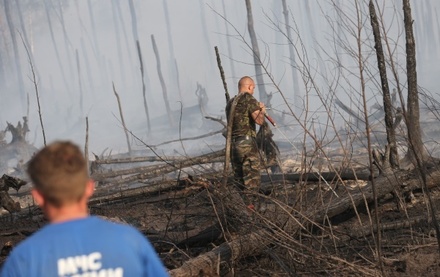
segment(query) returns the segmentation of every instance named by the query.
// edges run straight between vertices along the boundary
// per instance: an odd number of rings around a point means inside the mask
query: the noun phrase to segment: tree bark
[[[261,68],[261,61],[257,38],[255,33],[254,26],[252,11],[251,4],[250,0],[245,0],[246,4],[247,12],[247,19],[248,29],[251,41],[252,47],[253,57],[256,76],[256,83],[258,88],[260,101],[264,103],[267,103],[268,96],[265,89],[264,83],[263,72]]]
[[[415,40],[413,30],[413,21],[411,13],[410,0],[403,0],[404,24],[406,39],[406,60],[407,78],[408,88],[407,107],[406,124],[408,131],[409,148],[405,157],[414,164],[417,164],[417,160],[422,162],[427,161],[429,156],[426,149],[424,147],[420,125],[420,115],[417,82],[416,59],[416,51]]]
[[[58,17],[60,21],[62,28],[63,35],[64,41],[64,45],[66,53],[67,60],[69,72],[69,76],[72,76],[73,74],[72,64],[71,57],[69,54],[71,53],[69,46],[69,41],[66,29],[64,18],[64,14],[62,5],[61,0],[58,0],[57,3],[59,12]],[[92,17],[91,20],[93,20]]]
[[[141,76],[142,82],[142,91],[144,108],[146,116],[148,129],[149,133],[151,131],[151,127],[150,120],[148,105],[146,99],[146,87],[144,78],[145,78],[144,68],[143,63],[141,50],[139,42],[139,40],[136,40],[136,43],[137,49],[140,65]]]
[[[114,28],[115,40],[117,52],[118,62],[120,70],[119,70],[123,84],[123,87],[127,87],[127,83],[126,72],[127,70],[125,65],[125,61],[122,56],[122,48],[121,41],[124,41],[121,37],[119,28],[118,23],[118,9],[119,9],[118,5],[117,0],[112,0],[112,13]],[[121,26],[122,30],[124,27],[122,24]],[[128,59],[131,60],[131,58]]]
[[[108,181],[107,179],[115,177],[120,177],[124,175],[133,175],[119,180],[123,183],[128,183],[131,181],[141,180],[158,176],[165,174],[187,167],[199,164],[208,163],[213,162],[216,158],[224,156],[225,150],[221,150],[216,152],[211,153],[194,158],[189,158],[184,161],[173,163],[168,162],[164,164],[155,165],[121,170],[98,173],[92,174],[92,178],[97,181],[105,182]],[[116,183],[112,181],[113,184]]]
[[[169,50],[169,69],[171,78],[175,78],[175,83],[176,85],[174,89],[172,86],[171,90],[176,89],[178,93],[179,99],[178,97],[178,101],[183,101],[182,93],[180,85],[180,82],[178,70],[177,61],[175,57],[174,49],[174,45],[173,38],[171,30],[170,18],[168,9],[167,0],[163,0],[164,13],[165,17],[167,33],[168,46]]]
[[[128,153],[130,157],[132,153],[132,151],[131,146],[129,138],[128,131],[123,114],[122,106],[121,103],[120,98],[115,88],[114,83],[112,83],[113,89],[114,94],[117,100],[118,106],[119,111],[122,125],[124,129],[124,132],[126,137],[126,141],[128,149]]]
[[[43,0],[43,3],[45,8],[45,12],[50,32],[52,44],[54,48],[56,59],[59,66],[63,82],[67,91],[70,91],[70,86],[68,84],[64,68],[56,41],[54,32],[51,19],[49,7],[47,1],[49,0]]]
[[[157,70],[160,82],[162,89],[163,97],[169,121],[170,126],[174,128],[174,120],[172,116],[172,114],[169,103],[167,89],[162,73],[161,68],[160,58],[155,40],[154,35],[151,35],[152,44],[154,53],[155,53],[157,64]]]
[[[24,108],[25,102],[25,94],[26,96],[25,90],[23,85],[24,83],[22,71],[20,63],[20,57],[17,43],[16,34],[14,23],[11,16],[11,10],[10,5],[11,1],[7,0],[4,0],[4,5],[6,17],[12,41],[13,47],[15,67],[17,75],[17,78],[22,108]]]
[[[415,40],[412,27],[413,23],[410,4],[409,0],[403,0],[404,21],[406,38],[407,68],[408,92],[408,112],[406,124],[408,131],[408,144],[407,159],[417,166],[418,171],[423,182],[423,187],[426,191],[428,184],[428,177],[425,165],[429,158],[429,155],[423,144],[422,135],[420,125],[419,96],[418,92],[416,64],[416,53]],[[436,214],[437,213],[433,201],[429,192],[426,192],[433,224],[436,231],[438,247],[440,253],[440,228],[437,221]]]
[[[291,69],[293,85],[294,103],[294,113],[300,115],[302,111],[301,107],[303,107],[299,87],[299,81],[297,73],[296,62],[296,57],[295,59],[296,53],[294,47],[291,31],[291,27],[289,23],[289,12],[287,8],[286,0],[282,0],[284,20],[285,20],[285,25],[289,48],[289,52],[291,63],[290,67]]]
[[[370,0],[369,5],[369,9],[371,22],[375,43],[375,47],[379,71],[381,80],[383,100],[384,105],[385,117],[385,124],[389,149],[389,157],[386,157],[387,161],[389,158],[389,164],[391,168],[383,168],[386,170],[390,170],[393,168],[399,168],[399,162],[395,132],[395,130],[393,127],[393,109],[388,83],[386,68],[385,59],[382,46],[380,30],[375,8],[374,4],[372,0]]]

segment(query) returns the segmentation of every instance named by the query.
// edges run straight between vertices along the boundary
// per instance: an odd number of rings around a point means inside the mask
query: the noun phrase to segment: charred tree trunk
[[[205,14],[205,5],[206,7],[205,1],[201,0],[199,0],[200,14],[200,24],[202,29],[204,41],[206,46],[211,46],[210,39],[207,26],[208,26]],[[207,52],[206,53],[208,57],[210,53],[207,47],[205,47]],[[211,59],[208,59],[208,62],[212,62]]]
[[[126,73],[124,60],[122,57],[122,50],[121,41],[122,41],[118,25],[117,14],[117,9],[116,5],[115,0],[112,0],[112,11],[114,27],[115,32],[115,36],[118,60],[120,69],[119,71],[121,75],[122,81],[124,85],[125,88],[126,86]]]
[[[289,13],[287,7],[286,0],[282,0],[283,9],[283,13],[285,21],[286,31],[288,42],[289,48],[289,52],[291,64],[291,69],[293,85],[294,101],[294,110],[296,114],[300,114],[303,112],[299,109],[303,106],[301,102],[301,99],[299,87],[299,82],[297,73],[295,57],[296,53],[294,49],[294,42],[292,38],[291,32],[291,28],[289,24]]]
[[[26,95],[23,84],[24,84],[22,71],[20,63],[20,57],[17,43],[15,27],[14,28],[14,23],[11,16],[11,12],[10,1],[8,0],[4,0],[4,3],[6,18],[8,25],[12,41],[14,54],[15,67],[17,74],[17,78],[20,96],[21,100],[22,108],[24,108],[26,103],[25,98]]]
[[[60,70],[62,79],[64,84],[67,91],[70,91],[70,87],[68,84],[64,70],[63,63],[62,65],[61,59],[56,41],[51,20],[49,8],[47,1],[49,0],[43,0],[47,20],[50,32],[52,44],[54,48],[55,54]]]
[[[78,82],[79,94],[80,114],[81,118],[84,114],[84,106],[82,82],[81,73],[81,69],[79,57],[78,50],[75,51],[76,57],[77,70],[78,78]]]
[[[7,84],[5,76],[4,59],[2,53],[0,53],[0,83],[1,83],[7,86]],[[4,97],[3,95],[2,97]]]
[[[168,9],[167,0],[163,0],[164,13],[165,17],[167,32],[167,36],[169,48],[170,61],[169,63],[170,67],[169,68],[172,78],[176,77],[176,87],[180,101],[183,101],[182,93],[181,90],[177,63],[174,52],[174,45],[171,30],[170,18]]]
[[[252,11],[251,4],[250,0],[245,0],[246,4],[247,12],[247,24],[252,46],[253,57],[255,69],[257,87],[258,87],[260,102],[267,103],[268,96],[265,89],[264,83],[263,72],[261,68],[261,61],[257,38],[254,28],[253,16]]]
[[[122,40],[125,44],[126,49],[126,53],[128,56],[128,64],[129,64],[128,68],[134,73],[135,72],[131,69],[134,68],[131,48],[129,42],[132,41],[128,39],[128,36],[126,30],[125,23],[121,10],[120,1],[116,0],[112,0],[113,6],[114,11],[115,9],[116,14],[115,21],[118,21],[120,25],[122,32],[123,36],[123,40]],[[132,74],[132,76],[135,76],[135,74]]]
[[[129,0],[129,5],[131,17],[132,23],[132,31],[134,40],[136,41],[140,40],[139,39],[137,24],[137,19],[134,5],[133,0]]]
[[[232,62],[233,60],[233,54],[230,39],[229,30],[228,28],[229,26],[227,18],[227,14],[225,6],[225,1],[221,1],[222,3],[224,18],[226,34],[226,39],[228,47],[228,55],[230,60],[231,74],[229,74],[233,77],[236,77],[234,63]]]
[[[17,9],[20,23],[22,32],[22,37],[27,47],[30,48],[31,46],[31,44],[29,42],[27,33],[26,26],[24,23],[22,10],[21,7],[21,3],[20,1],[16,1]],[[29,51],[29,53],[30,59],[33,64],[35,64],[33,55],[32,51]]]
[[[32,76],[32,78],[35,90],[36,95],[36,99],[40,123],[42,129],[43,141],[44,145],[46,145],[46,138],[42,115],[40,102],[39,91],[37,83],[36,72],[33,62],[31,60],[31,55],[29,50],[27,46],[25,44],[25,49],[27,53],[29,59]],[[27,124],[27,120],[29,112],[29,96],[28,99],[28,112],[26,117],[23,117],[25,123]]]
[[[170,107],[168,98],[167,89],[162,73],[161,68],[160,58],[155,40],[154,35],[151,35],[152,44],[154,52],[156,57],[157,65],[157,69],[158,75],[162,89],[163,96],[167,113],[169,121],[171,127],[174,127],[174,121]]]
[[[64,41],[64,45],[66,53],[67,60],[69,72],[70,72],[69,76],[72,76],[73,74],[71,56],[68,54],[72,51],[69,51],[69,41],[65,25],[64,18],[63,8],[61,2],[61,0],[58,0],[59,18],[62,28]]]
[[[115,88],[114,83],[112,83],[113,89],[114,94],[117,100],[120,115],[122,126],[123,124],[124,131],[126,138],[126,139],[128,150],[129,155],[131,156],[132,153],[131,146],[128,133],[128,130],[126,126],[125,121],[123,114],[122,107],[121,103],[120,98]]]
[[[406,56],[407,77],[408,89],[406,122],[408,133],[409,147],[406,156],[407,159],[415,164],[419,161],[423,162],[428,160],[428,154],[423,144],[420,123],[420,115],[417,82],[416,59],[416,51],[415,40],[413,32],[413,21],[411,13],[411,9],[409,0],[403,0],[404,21],[404,25],[406,37]]]
[[[437,222],[436,216],[436,209],[430,194],[427,190],[428,176],[425,166],[425,162],[427,162],[429,157],[428,153],[423,144],[420,123],[420,117],[417,85],[416,54],[415,41],[412,27],[413,23],[410,4],[409,0],[403,0],[404,21],[406,38],[407,67],[408,97],[407,103],[408,107],[408,112],[406,120],[408,132],[408,141],[409,145],[406,157],[410,161],[416,164],[427,196],[433,224],[436,232],[439,251],[440,253],[440,228]]]
[[[136,42],[138,54],[140,65],[141,74],[142,82],[142,88],[143,98],[144,108],[146,115],[147,121],[148,131],[151,131],[151,127],[150,120],[149,111],[146,99],[146,87],[144,77],[144,68],[143,64],[142,55],[139,42],[138,39]]]
[[[90,91],[95,91],[94,87],[94,83],[92,77],[93,75],[91,71],[90,61],[87,53],[83,38],[80,39],[81,48],[83,56],[84,64],[85,64],[86,74],[88,81]]]
[[[94,17],[93,12],[92,3],[91,5],[91,0],[87,0],[89,15],[92,29],[92,33],[93,47],[98,64],[100,64],[100,50],[97,38],[97,34],[96,30]]]
[[[374,4],[372,0],[370,0],[369,5],[369,9],[371,22],[375,43],[375,47],[382,88],[385,116],[385,124],[389,149],[389,157],[386,157],[387,161],[389,158],[389,165],[393,168],[399,168],[399,162],[395,132],[395,130],[393,127],[393,108],[390,95],[386,70],[385,59],[382,46],[379,25]],[[382,170],[388,170],[386,165]]]

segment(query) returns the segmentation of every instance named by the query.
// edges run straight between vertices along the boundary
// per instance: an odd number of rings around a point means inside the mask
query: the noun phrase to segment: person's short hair
[[[240,79],[238,83],[238,88],[239,90],[245,85],[249,83],[253,83],[255,81],[249,76],[244,76],[241,78]]]
[[[36,190],[43,196],[45,200],[56,206],[61,206],[68,203],[72,203],[78,201],[84,194],[86,185],[89,179],[87,163],[83,154],[79,147],[71,142],[67,141],[56,141],[41,149],[29,162],[27,170],[29,176]]]

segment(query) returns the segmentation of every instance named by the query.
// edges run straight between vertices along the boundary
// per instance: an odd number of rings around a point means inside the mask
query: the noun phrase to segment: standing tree
[[[406,156],[406,161],[416,165],[421,177],[424,191],[426,194],[428,201],[432,223],[436,232],[439,251],[440,253],[440,229],[436,216],[437,212],[427,186],[427,173],[424,164],[428,161],[429,157],[428,153],[424,146],[422,139],[422,135],[420,125],[420,118],[419,103],[417,85],[416,56],[415,40],[412,27],[413,22],[411,14],[411,9],[409,0],[403,0],[404,21],[406,38],[407,68],[408,94],[407,107],[408,105],[408,111],[405,117],[408,133],[408,142],[409,144]]]
[[[405,119],[408,131],[408,141],[409,145],[406,157],[406,161],[415,164],[427,161],[429,156],[423,144],[422,138],[422,134],[420,126],[420,118],[419,103],[417,85],[416,56],[415,40],[413,30],[413,21],[411,13],[411,9],[409,0],[403,0],[404,24],[406,39],[406,63],[408,87],[407,108],[407,112],[405,115]]]
[[[22,108],[24,108],[25,104],[25,94],[26,96],[25,90],[23,84],[23,82],[24,84],[22,71],[20,63],[20,57],[17,43],[15,26],[11,16],[11,10],[10,3],[8,0],[4,0],[4,5],[6,17],[11,37],[13,46],[15,60],[15,67],[17,74],[19,90],[20,95],[21,99]]]
[[[154,53],[156,57],[157,65],[157,69],[158,75],[162,89],[163,95],[163,97],[169,121],[171,127],[174,127],[174,121],[169,102],[166,84],[162,74],[160,58],[157,46],[155,40],[154,35],[151,35],[151,39]]]
[[[250,35],[252,47],[254,63],[256,75],[257,85],[258,88],[260,101],[267,104],[268,96],[265,90],[263,75],[263,72],[261,68],[261,62],[260,53],[257,40],[256,35],[254,28],[254,25],[251,5],[250,0],[246,0],[247,15],[249,35]]]
[[[286,0],[282,0],[283,9],[283,13],[285,22],[287,39],[288,39],[289,51],[291,66],[293,86],[294,100],[294,110],[297,114],[301,114],[302,112],[302,108],[301,110],[302,104],[302,98],[300,94],[299,83],[299,79],[297,74],[296,61],[295,57],[296,53],[294,47],[292,36],[291,32],[291,28],[289,22],[289,12],[287,8]]]
[[[375,7],[373,1],[371,0],[369,2],[369,9],[372,28],[374,37],[376,53],[381,82],[384,107],[385,115],[385,126],[387,135],[387,139],[388,145],[386,146],[387,150],[386,153],[389,153],[389,157],[386,157],[385,161],[390,161],[381,169],[386,170],[399,167],[397,147],[396,141],[395,130],[393,127],[393,115],[391,98],[388,84],[388,80],[386,70],[385,59],[383,50],[382,45],[378,19],[376,13]]]

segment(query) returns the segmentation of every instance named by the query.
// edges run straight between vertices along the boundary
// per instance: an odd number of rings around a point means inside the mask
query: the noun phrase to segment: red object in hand
[[[275,127],[276,127],[276,123],[275,122],[269,115],[265,113],[265,116],[271,124]]]

